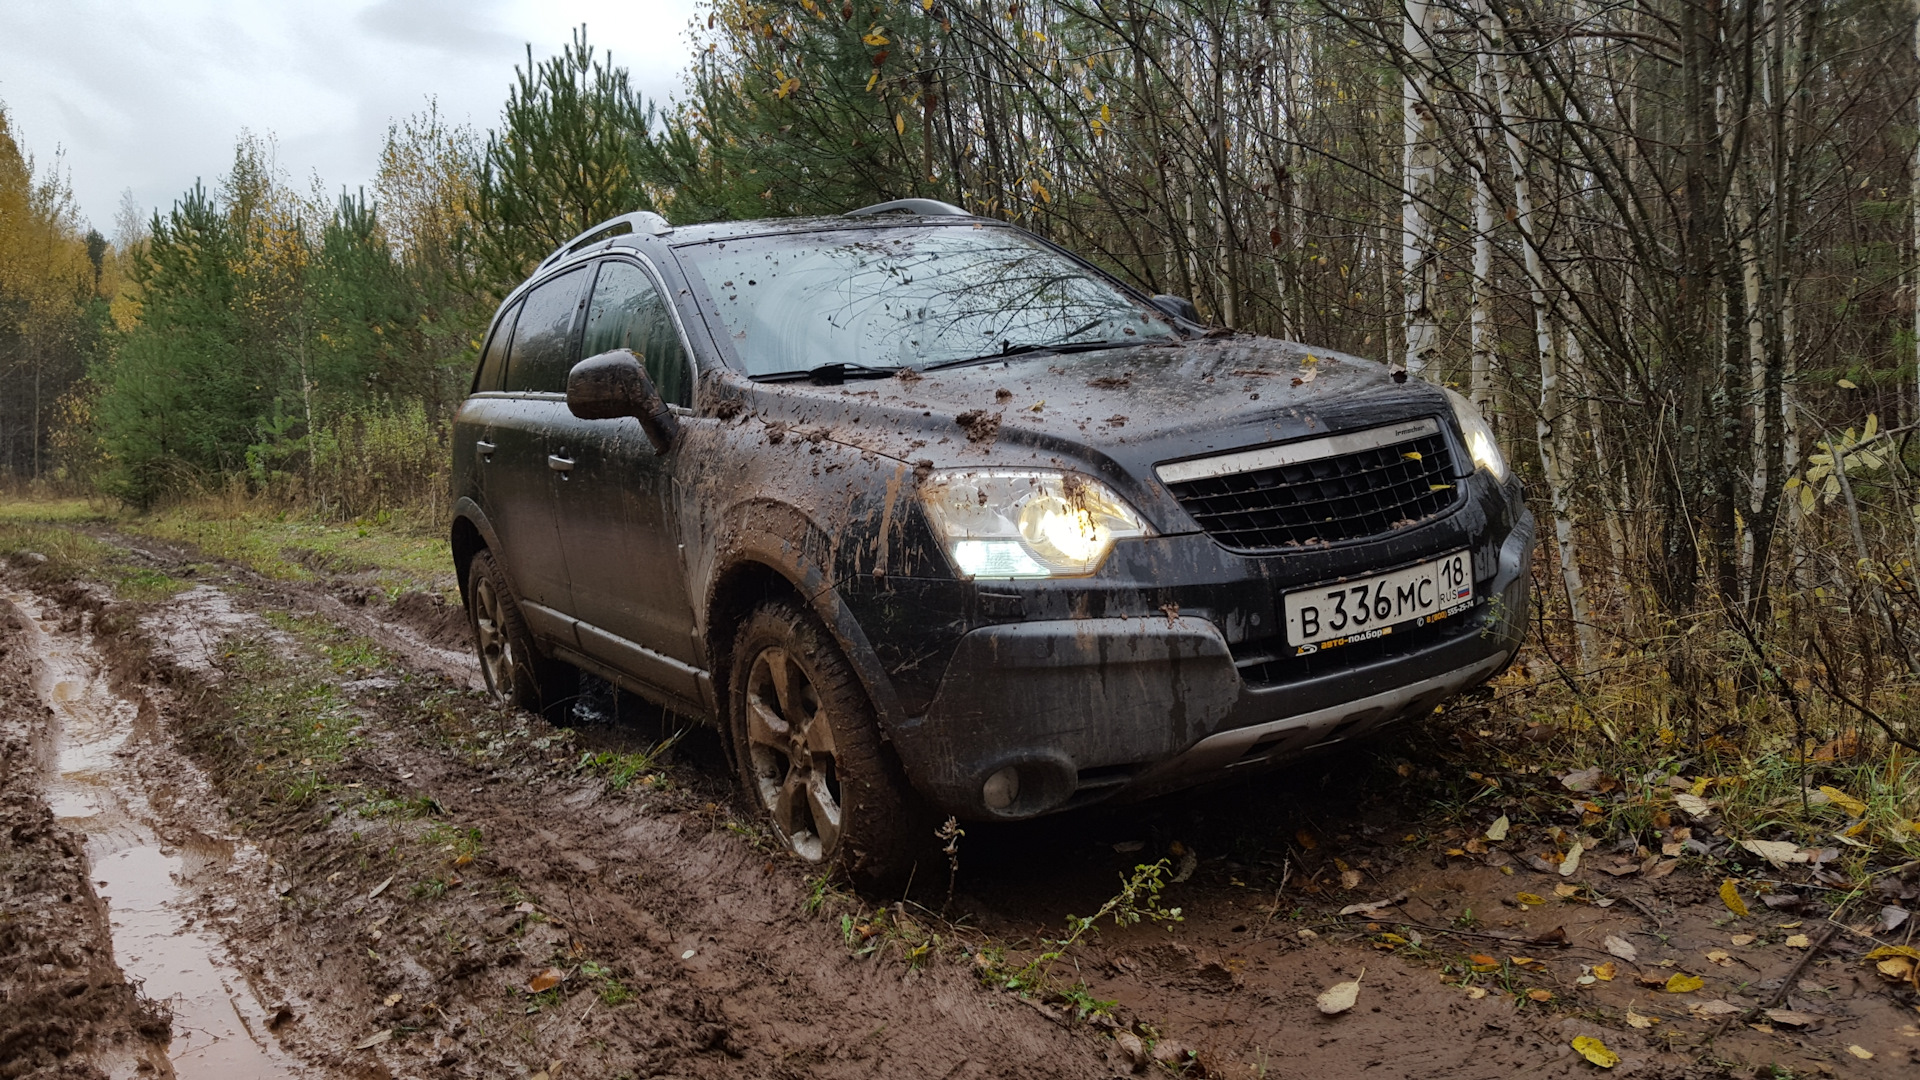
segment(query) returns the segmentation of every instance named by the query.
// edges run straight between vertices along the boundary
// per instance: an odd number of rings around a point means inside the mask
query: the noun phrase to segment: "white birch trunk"
[[[1491,15],[1482,6],[1477,17],[1479,33],[1476,63],[1476,95],[1486,104],[1475,110],[1474,120],[1475,146],[1473,208],[1475,235],[1473,251],[1469,399],[1498,426],[1498,417],[1493,407],[1493,377],[1495,341],[1492,313],[1493,230],[1496,226],[1492,192],[1495,131],[1489,114],[1494,96],[1490,42]]]
[[[1403,47],[1408,66],[1403,82],[1402,266],[1404,297],[1405,368],[1411,376],[1421,376],[1437,350],[1438,330],[1433,309],[1438,275],[1438,258],[1428,210],[1438,168],[1438,147],[1428,97],[1433,52],[1431,42],[1441,8],[1419,0],[1406,0]]]
[[[1549,496],[1561,576],[1567,593],[1570,617],[1574,624],[1580,671],[1589,672],[1595,669],[1599,651],[1578,562],[1565,430],[1567,425],[1554,329],[1554,317],[1539,244],[1534,229],[1533,208],[1525,150],[1516,128],[1518,121],[1499,39],[1491,42],[1501,126],[1514,174],[1516,223],[1523,239],[1523,253],[1534,314],[1541,387],[1536,434]]]

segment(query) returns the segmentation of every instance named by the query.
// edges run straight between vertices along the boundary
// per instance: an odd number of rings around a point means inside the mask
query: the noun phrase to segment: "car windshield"
[[[993,227],[929,226],[770,236],[681,248],[680,255],[695,269],[747,375],[762,377],[838,364],[868,368],[926,367],[1019,350],[1107,342],[1123,345],[1174,338],[1172,326],[1156,312],[1054,250],[1014,230]]]

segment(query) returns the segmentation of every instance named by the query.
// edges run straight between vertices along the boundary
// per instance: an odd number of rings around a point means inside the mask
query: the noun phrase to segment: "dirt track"
[[[1590,1034],[1620,1054],[1622,1076],[1753,1075],[1753,1064],[1858,1077],[1908,1075],[1920,1052],[1914,997],[1858,961],[1872,940],[1840,926],[1813,958],[1788,938],[1824,932],[1832,892],[1780,888],[1787,905],[1735,920],[1691,861],[1653,881],[1606,847],[1588,852],[1589,869],[1565,876],[1530,869],[1569,802],[1546,778],[1507,777],[1500,795],[1457,809],[1464,771],[1446,759],[1476,727],[1471,710],[1413,741],[1335,757],[1246,788],[1008,828],[969,827],[950,904],[944,865],[904,903],[825,890],[733,808],[711,739],[691,734],[661,766],[609,769],[611,755],[647,750],[665,735],[660,718],[608,697],[565,732],[491,706],[474,691],[458,615],[420,596],[387,606],[342,582],[294,587],[145,541],[106,536],[136,560],[194,584],[168,601],[139,606],[17,566],[5,583],[26,610],[0,623],[3,734],[8,891],[0,931],[0,1076],[51,1075],[61,1060],[124,1075],[157,1027],[103,957],[108,912],[78,872],[83,831],[96,864],[119,843],[84,816],[52,821],[44,798],[59,794],[61,721],[27,690],[55,647],[96,657],[131,720],[111,786],[173,857],[179,895],[163,906],[239,974],[228,997],[246,1037],[275,1068],[300,1076],[1107,1076],[1167,1067],[1127,1060],[1130,1047],[1153,1048],[1188,1075],[1355,1077],[1562,1075],[1596,1072],[1570,1045]],[[1165,858],[1178,878],[1162,895],[1183,921],[1102,931],[1055,964],[1053,982],[1114,1004],[1080,1020],[1068,1000],[1004,989],[1006,978],[1074,913],[1094,911],[1137,864]],[[176,1022],[173,1065],[183,1078],[258,1074],[193,1055]],[[1314,996],[1366,967],[1357,1008],[1323,1018]],[[54,976],[86,980],[84,1017],[44,991]],[[1913,883],[1888,876],[1871,902],[1915,907]],[[1776,1000],[1811,1023],[1791,1027],[1743,1012]],[[1506,842],[1471,841],[1503,808],[1516,823]],[[1641,982],[1702,975],[1701,990],[1674,994]],[[1338,917],[1341,906],[1402,896],[1367,916]],[[1635,964],[1604,951],[1609,934],[1635,945]],[[60,943],[55,973],[30,953]],[[1496,970],[1470,974],[1477,953]]]

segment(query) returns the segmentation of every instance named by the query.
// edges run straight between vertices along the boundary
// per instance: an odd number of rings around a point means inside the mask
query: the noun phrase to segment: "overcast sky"
[[[637,90],[659,99],[678,92],[696,0],[161,0],[0,0],[0,100],[11,114],[16,137],[43,168],[61,148],[82,215],[110,236],[122,191],[129,188],[144,211],[167,207],[199,177],[211,186],[231,163],[235,140],[243,129],[278,137],[280,162],[304,194],[315,170],[332,190],[370,185],[389,120],[419,111],[435,96],[444,116],[486,129],[494,125],[528,42],[537,58],[561,51],[573,27],[587,23],[591,42],[631,71]]]

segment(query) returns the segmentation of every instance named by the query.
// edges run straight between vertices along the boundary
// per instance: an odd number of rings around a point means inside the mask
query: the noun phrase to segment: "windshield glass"
[[[1173,339],[1174,329],[1158,314],[1059,253],[1010,228],[931,226],[761,237],[680,249],[679,255],[693,267],[749,376],[765,376],[837,363],[877,368],[918,367],[991,355],[1010,349],[1104,342],[1126,344]]]

